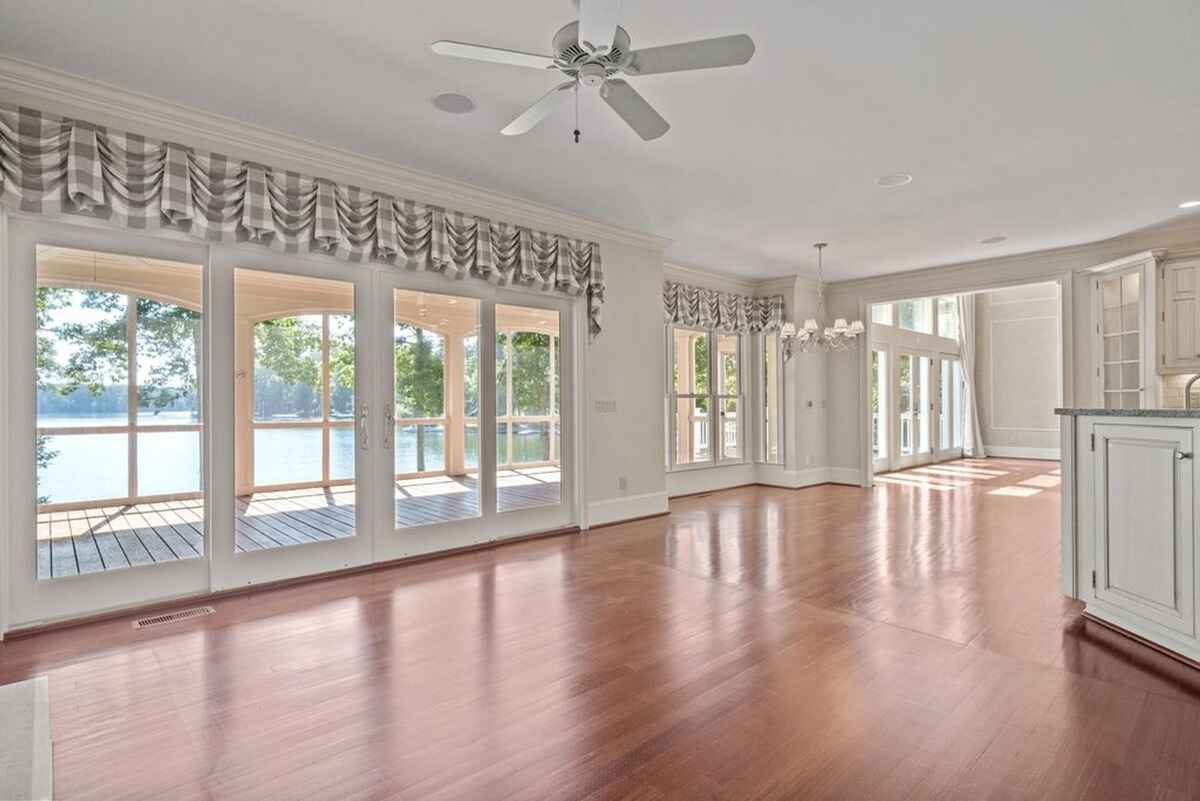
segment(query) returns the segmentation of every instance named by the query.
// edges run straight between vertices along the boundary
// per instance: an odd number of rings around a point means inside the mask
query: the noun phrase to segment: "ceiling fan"
[[[599,87],[600,97],[646,141],[661,137],[671,126],[621,75],[630,77],[746,64],[755,52],[754,42],[748,35],[740,34],[631,51],[630,35],[617,23],[622,0],[579,0],[579,19],[564,26],[553,36],[551,56],[446,40],[434,42],[430,48],[438,54],[536,69],[554,70],[569,78],[548,92],[506,126],[500,133],[512,136],[526,133],[548,116],[553,110],[578,92],[579,86]],[[575,140],[579,142],[579,130],[574,130]]]

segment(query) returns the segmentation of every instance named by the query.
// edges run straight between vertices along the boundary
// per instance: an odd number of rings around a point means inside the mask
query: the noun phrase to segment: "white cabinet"
[[[1200,260],[1169,261],[1163,265],[1159,302],[1162,350],[1159,361],[1160,370],[1169,372],[1200,371]]]
[[[1193,444],[1195,429],[1191,426],[1170,426],[1160,420],[1147,424],[1119,422],[1093,424],[1091,436],[1094,557],[1093,596],[1099,604],[1190,637],[1195,634],[1195,573],[1193,515],[1194,491]]]

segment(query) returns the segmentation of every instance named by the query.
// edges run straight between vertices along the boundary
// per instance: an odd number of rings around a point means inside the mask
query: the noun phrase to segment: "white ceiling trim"
[[[633,230],[458,181],[407,168],[393,162],[373,158],[135,92],[21,60],[0,56],[0,99],[57,114],[84,117],[90,121],[172,141],[182,141],[232,157],[276,164],[280,167],[443,206],[480,216],[537,228],[546,228],[574,237],[595,239],[662,251],[671,243],[669,239]]]

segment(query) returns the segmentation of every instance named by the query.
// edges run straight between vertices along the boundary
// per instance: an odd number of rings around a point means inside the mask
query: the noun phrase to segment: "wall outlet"
[[[593,405],[595,413],[602,414],[608,414],[615,413],[617,401],[613,400],[602,400],[596,399]]]
[[[618,476],[618,489],[623,492],[627,490],[627,480],[625,476]]]

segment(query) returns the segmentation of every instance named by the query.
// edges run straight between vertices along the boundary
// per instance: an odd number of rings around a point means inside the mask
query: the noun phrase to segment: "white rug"
[[[0,799],[19,801],[50,799],[52,794],[52,752],[50,730],[48,679],[44,676],[0,686],[0,765]]]

